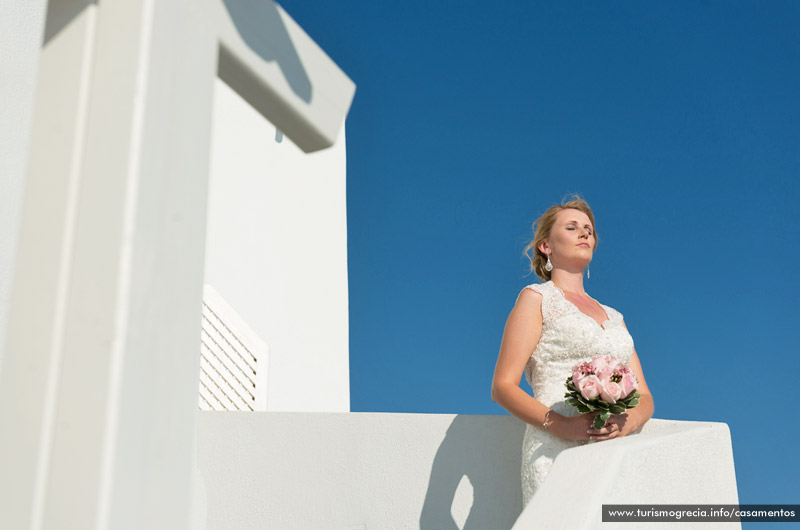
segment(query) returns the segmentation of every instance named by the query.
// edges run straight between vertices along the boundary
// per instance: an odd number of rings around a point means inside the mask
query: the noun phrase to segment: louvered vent
[[[231,307],[216,290],[206,283],[204,290],[202,316],[199,403],[200,410],[267,410],[267,381],[268,347]]]

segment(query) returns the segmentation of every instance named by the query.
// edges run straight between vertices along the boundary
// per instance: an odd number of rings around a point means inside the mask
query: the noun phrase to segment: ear
[[[538,245],[538,249],[546,256],[549,252],[549,245],[546,239]]]

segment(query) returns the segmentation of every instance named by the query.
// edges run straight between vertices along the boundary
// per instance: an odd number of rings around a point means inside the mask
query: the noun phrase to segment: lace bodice
[[[526,287],[542,294],[542,335],[525,368],[525,377],[533,390],[535,398],[555,411],[565,416],[574,416],[578,414],[577,408],[566,405],[564,398],[566,390],[564,384],[574,365],[598,355],[612,354],[623,363],[628,364],[633,354],[633,340],[623,323],[623,316],[611,307],[600,304],[608,318],[601,326],[595,319],[583,313],[573,304],[565,298],[564,293],[550,281],[543,284],[533,284]],[[586,442],[560,438],[538,426],[527,424],[523,440],[521,478],[523,505],[527,505],[537,489],[542,484],[558,454],[565,449],[578,446]]]
[[[532,388],[536,399],[564,415],[575,415],[575,409],[563,403],[565,389],[564,384],[574,365],[597,355],[611,354],[627,365],[633,353],[633,340],[623,323],[623,315],[611,307],[600,304],[609,318],[601,325],[593,318],[580,311],[564,294],[551,280],[543,284],[533,284],[526,287],[542,294],[542,312],[543,320],[541,337],[526,366],[525,373],[526,379]]]

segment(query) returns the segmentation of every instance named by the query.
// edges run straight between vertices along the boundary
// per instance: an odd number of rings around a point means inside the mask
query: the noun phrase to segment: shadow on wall
[[[513,433],[506,431],[499,433],[491,429],[475,430],[475,416],[458,415],[454,419],[437,451],[432,465],[431,474],[420,518],[420,530],[459,530],[511,529],[522,509],[521,481],[520,477],[521,451],[525,427],[521,422],[513,422]],[[471,509],[461,490],[455,495],[464,476],[472,484],[473,496]],[[455,520],[453,513],[468,513],[462,525]]]
[[[292,91],[302,100],[309,104],[312,97],[312,87],[311,82],[302,64],[280,15],[277,5],[270,0],[260,1],[222,0],[239,34],[250,49],[267,62],[276,61]],[[220,61],[233,60],[223,48]],[[225,67],[221,63],[220,70]]]
[[[85,9],[92,5],[96,4],[96,0],[60,0],[62,1],[49,0],[47,3],[45,28],[43,39],[43,45],[45,46],[80,14]]]

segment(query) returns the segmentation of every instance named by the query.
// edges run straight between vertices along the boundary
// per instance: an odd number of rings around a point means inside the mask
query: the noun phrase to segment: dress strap
[[[541,294],[543,298],[541,308],[543,320],[543,324],[550,322],[553,314],[554,290],[555,288],[551,281],[541,284],[531,284],[522,289],[521,294],[526,289],[530,289]]]
[[[622,313],[611,307],[603,304],[600,304],[603,308],[611,321],[620,322],[624,320]]]

